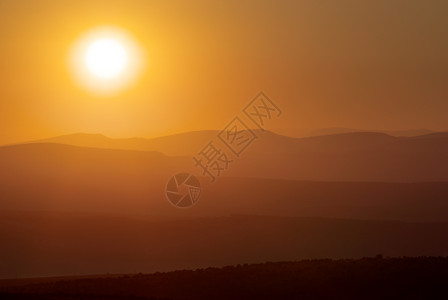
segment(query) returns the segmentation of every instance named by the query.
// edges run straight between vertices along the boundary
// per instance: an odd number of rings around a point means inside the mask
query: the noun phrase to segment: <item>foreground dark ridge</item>
[[[68,279],[45,283],[31,284],[27,280],[23,280],[24,286],[0,287],[0,298],[5,299],[171,299],[374,299],[448,299],[448,258],[438,257],[396,258],[378,258],[366,258],[355,260],[307,260],[296,262],[282,262],[200,269],[193,271],[186,270],[162,273],[115,276],[81,279]],[[6,282],[0,282],[3,286]]]

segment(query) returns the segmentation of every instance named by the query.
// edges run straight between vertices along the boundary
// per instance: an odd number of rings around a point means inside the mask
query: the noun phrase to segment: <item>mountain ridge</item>
[[[208,142],[216,138],[220,131],[216,130],[207,130],[205,131],[194,131],[153,138],[111,138],[102,134],[76,133],[65,135],[23,143],[15,144],[38,143],[56,143],[87,147],[110,149],[141,150],[144,151],[159,151],[169,155],[179,156],[186,155],[192,155],[196,153]],[[269,131],[254,130],[254,133],[258,136],[258,140],[272,139],[274,142],[287,143],[327,142],[329,141],[346,142],[352,139],[362,139],[366,140],[374,138],[391,142],[395,140],[435,138],[448,138],[448,133],[431,133],[414,137],[396,137],[385,133],[368,131],[333,134],[304,137],[292,137],[279,134]]]

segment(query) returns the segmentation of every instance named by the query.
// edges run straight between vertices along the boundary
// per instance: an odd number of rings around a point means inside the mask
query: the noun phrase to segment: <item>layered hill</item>
[[[214,184],[195,166],[189,151],[203,146],[215,133],[209,132],[196,139],[198,146],[184,138],[165,137],[170,141],[144,150],[132,144],[125,150],[116,145],[87,143],[83,145],[69,145],[69,141],[23,144],[0,147],[0,277],[48,276],[81,274],[145,272],[214,266],[229,264],[328,257],[333,258],[372,256],[380,253],[391,256],[448,255],[448,215],[447,134],[439,133],[409,138],[399,138],[377,133],[356,133],[296,139],[258,131],[259,137]],[[199,203],[188,209],[179,209],[171,205],[165,197],[165,187],[171,176],[180,172],[191,172],[200,178],[202,189]],[[99,137],[105,143],[115,142],[109,138]],[[176,146],[169,155],[163,152]]]
[[[158,140],[159,146],[149,147],[155,151],[143,151],[127,140],[115,140],[100,136],[67,136],[58,143],[34,143],[0,147],[0,208],[10,209],[98,211],[109,212],[173,215],[173,208],[164,197],[166,183],[172,175],[182,172],[189,172],[198,176],[203,184],[202,201],[200,205],[180,214],[205,215],[219,215],[233,213],[250,213],[279,215],[393,219],[417,221],[448,221],[447,199],[448,165],[448,133],[437,133],[409,138],[399,138],[377,133],[353,133],[298,139],[281,136],[268,132],[264,133],[258,132],[260,136],[241,157],[234,160],[213,185],[195,164],[191,155],[169,156],[163,153],[164,147],[173,148],[180,154],[190,149],[200,149],[201,144],[216,133],[211,131],[162,138]],[[86,147],[67,145],[82,140]],[[109,149],[105,147],[122,148],[126,146],[135,150]],[[195,142],[185,142],[192,137]]]
[[[448,181],[448,133],[434,133],[413,137],[395,137],[381,133],[363,132],[320,136],[305,138],[292,138],[268,132],[254,131],[258,137],[247,149],[225,174],[230,176],[277,178],[301,180],[332,181],[366,181],[395,182]],[[47,142],[87,147],[130,150],[156,151],[171,156],[183,156],[191,158],[199,153],[209,141],[213,141],[221,150],[227,152],[230,157],[234,154],[217,137],[218,131],[200,131],[152,139],[112,139],[99,135],[87,135],[81,134],[59,137],[47,140]]]

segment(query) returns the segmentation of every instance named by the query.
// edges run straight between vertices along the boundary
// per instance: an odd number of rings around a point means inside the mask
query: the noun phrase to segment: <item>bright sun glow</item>
[[[114,40],[108,39],[101,39],[92,43],[88,48],[86,54],[86,63],[89,70],[95,75],[101,78],[112,78],[117,76],[124,71],[127,63],[127,54],[123,46],[118,42]]]
[[[144,68],[144,61],[142,51],[130,34],[122,29],[114,27],[100,27],[92,30],[84,34],[75,44],[70,55],[70,65],[76,80],[83,88],[94,94],[109,96],[114,95],[134,84],[138,76]]]

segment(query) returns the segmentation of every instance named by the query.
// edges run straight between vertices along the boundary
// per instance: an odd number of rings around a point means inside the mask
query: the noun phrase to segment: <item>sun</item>
[[[114,95],[133,85],[145,66],[145,59],[141,48],[131,34],[123,29],[115,27],[108,26],[93,29],[88,32],[83,34],[74,44],[69,56],[69,64],[75,79],[79,86],[92,93],[105,96]]]
[[[113,78],[118,76],[126,70],[128,55],[124,47],[118,41],[111,39],[100,39],[93,42],[88,48],[86,52],[86,57],[85,59],[87,67],[92,74],[101,78]]]

